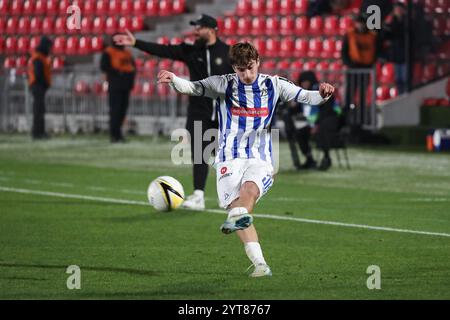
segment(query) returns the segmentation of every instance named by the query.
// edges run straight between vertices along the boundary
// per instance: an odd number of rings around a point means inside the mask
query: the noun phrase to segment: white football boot
[[[182,205],[182,208],[193,210],[204,210],[205,208],[204,192],[201,190],[195,190],[194,193],[186,198]]]
[[[270,268],[267,264],[263,264],[261,263],[256,265],[254,271],[248,276],[251,277],[257,277],[272,276],[272,273]]]

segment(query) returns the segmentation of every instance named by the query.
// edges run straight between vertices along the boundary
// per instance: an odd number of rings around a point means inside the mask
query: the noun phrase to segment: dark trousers
[[[31,90],[33,97],[33,115],[32,136],[35,138],[39,138],[45,136],[45,95],[47,90],[43,87],[38,85],[32,85]]]
[[[364,123],[364,118],[366,111],[366,100],[367,92],[369,84],[369,74],[346,74],[345,109],[349,117],[348,121],[353,125],[358,125]],[[354,109],[350,108],[351,103],[357,107]]]
[[[212,143],[212,141],[204,141],[203,137],[206,131],[210,129],[215,129],[215,137],[213,141],[216,147],[217,142],[216,137],[217,139],[218,122],[207,119],[202,119],[199,117],[191,116],[189,115],[187,119],[186,128],[190,134],[191,152],[193,163],[194,190],[204,190],[206,185],[209,167],[205,160],[203,156],[206,147]],[[194,122],[201,122],[201,130],[197,129],[196,131],[194,128]]]
[[[321,120],[318,126],[318,131],[317,129],[316,137],[317,147],[323,151],[327,156],[331,147],[335,147],[338,131],[339,119],[336,117],[328,117]]]
[[[112,140],[118,140],[123,139],[122,131],[121,130],[127,111],[129,105],[129,101],[130,91],[116,90],[109,90],[109,118],[110,132],[110,136]]]

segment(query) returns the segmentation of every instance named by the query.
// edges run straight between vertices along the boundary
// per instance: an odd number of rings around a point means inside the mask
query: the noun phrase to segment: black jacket
[[[230,64],[228,55],[229,51],[229,46],[217,38],[216,43],[207,47],[195,44],[193,45],[183,43],[179,45],[164,45],[138,40],[136,42],[135,47],[152,55],[164,58],[181,61],[185,63],[189,69],[191,81],[201,80],[212,75],[222,75],[234,72]],[[201,97],[194,97],[189,97],[188,115],[197,119],[208,119],[215,118],[215,110],[211,98]],[[207,53],[209,51],[209,57],[210,74],[208,71],[208,64]]]

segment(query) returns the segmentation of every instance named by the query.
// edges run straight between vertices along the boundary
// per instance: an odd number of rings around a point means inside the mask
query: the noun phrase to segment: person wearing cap
[[[195,42],[191,44],[184,43],[177,45],[164,45],[151,42],[147,42],[137,39],[128,30],[123,34],[114,36],[115,43],[119,45],[131,46],[155,56],[184,62],[188,67],[191,81],[197,81],[213,75],[224,75],[234,72],[230,64],[228,55],[229,46],[218,38],[218,27],[216,19],[203,13],[198,19],[189,23],[195,27]],[[203,135],[209,129],[217,130],[218,126],[215,103],[212,99],[204,97],[198,97],[190,96],[189,101],[186,128],[190,132],[191,151],[193,162],[194,193],[184,200],[183,207],[190,209],[201,210],[205,209],[204,192],[209,168],[203,156],[205,148],[209,145],[210,141],[203,141]],[[201,149],[193,147],[196,143],[201,145]],[[201,130],[194,130],[194,126],[201,126]],[[194,158],[194,151],[202,153]],[[194,132],[201,132],[201,135],[194,135]],[[196,161],[199,157],[201,161]]]
[[[33,113],[32,136],[33,139],[45,139],[49,137],[45,131],[45,96],[47,91],[51,85],[52,76],[51,71],[51,62],[49,57],[52,46],[52,42],[48,37],[44,36],[41,39],[39,44],[33,52],[28,63],[28,82],[33,98]]]

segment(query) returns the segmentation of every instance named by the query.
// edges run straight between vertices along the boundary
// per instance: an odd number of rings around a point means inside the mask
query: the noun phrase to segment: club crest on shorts
[[[227,167],[222,167],[220,170],[220,172],[222,175],[226,173],[227,171]]]

